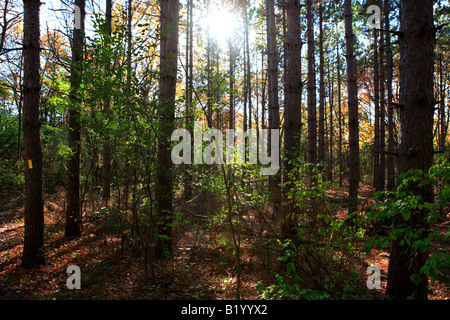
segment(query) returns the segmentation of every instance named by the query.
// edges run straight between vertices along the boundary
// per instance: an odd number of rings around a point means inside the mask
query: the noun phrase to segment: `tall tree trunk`
[[[306,4],[307,6],[307,23],[308,65],[308,86],[307,90],[308,94],[308,162],[314,165],[317,165],[317,143],[316,96],[316,77],[315,73],[314,34],[314,30],[312,8],[312,0],[307,0]]]
[[[235,105],[234,90],[235,78],[234,80],[235,59],[234,55],[233,48],[232,36],[230,36],[228,43],[229,44],[230,68],[230,77],[229,81],[230,91],[230,106],[229,125],[229,129],[234,129],[235,127]]]
[[[24,23],[23,54],[24,59],[23,100],[23,126],[24,148],[25,172],[25,200],[24,223],[24,241],[22,259],[22,267],[27,268],[45,264],[45,258],[43,253],[44,239],[44,222],[42,184],[42,154],[40,136],[39,105],[40,99],[40,0],[24,0]]]
[[[321,1],[319,9],[319,58],[320,62],[319,73],[319,125],[318,148],[318,159],[319,167],[321,171],[324,169],[326,153],[325,151],[326,147],[325,138],[325,90],[324,59],[323,36],[323,7]]]
[[[266,0],[267,20],[267,39],[268,61],[268,98],[269,120],[269,129],[280,129],[279,101],[278,88],[278,54],[276,36],[277,32],[276,28],[275,9],[275,0]],[[279,216],[281,207],[281,192],[280,188],[281,180],[281,176],[278,174],[269,177],[269,185],[270,193],[272,198],[273,214]],[[269,150],[270,148],[270,143],[271,139],[269,139]]]
[[[377,180],[378,184],[377,191],[385,191],[385,175],[386,167],[385,144],[385,77],[384,54],[385,50],[384,45],[385,32],[381,31],[380,32],[379,57],[379,65],[380,91],[380,117],[379,124],[380,128],[379,141],[379,145],[378,149],[379,153],[379,176]],[[382,4],[381,0],[380,2],[381,6]]]
[[[286,195],[293,186],[294,177],[290,173],[295,169],[295,163],[300,159],[301,107],[301,48],[302,48],[300,27],[300,6],[298,0],[286,0],[287,27],[286,48],[286,68],[285,72],[286,78],[286,100],[284,122],[285,135],[284,146],[284,170],[286,186],[284,193]],[[284,210],[284,222],[282,226],[282,237],[291,239],[295,230],[293,221],[287,217],[292,217],[294,208],[288,206]]]
[[[247,77],[246,80],[246,90],[248,105],[248,115],[249,129],[253,128],[252,127],[252,98],[251,75],[251,66],[250,53],[249,30],[248,5],[248,0],[245,0],[243,5],[244,15],[244,20],[245,44],[246,42],[245,49],[245,60],[247,61],[246,66],[247,71],[246,72]]]
[[[110,176],[111,172],[110,149],[110,143],[109,130],[106,130],[104,139],[105,139],[103,146],[103,167],[102,165],[103,184],[102,186],[103,192],[102,196],[104,204],[107,209],[110,196]],[[108,49],[110,45],[111,32],[112,24],[112,0],[106,0],[106,15],[105,19],[107,36],[106,41],[106,45]],[[111,102],[110,97],[106,97],[103,106],[103,111],[107,122],[109,122],[109,116],[110,104]],[[109,60],[106,66],[106,76],[109,77],[111,68]]]
[[[264,61],[264,57],[265,55],[263,51],[262,56],[262,62],[261,69],[263,74],[262,77],[262,89],[261,108],[261,127],[262,129],[266,129],[265,117],[266,103],[266,89],[268,73],[267,71],[264,75],[264,65],[265,65]]]
[[[400,33],[399,39],[400,53],[400,80],[399,117],[398,166],[399,174],[405,173],[412,169],[420,170],[427,173],[433,161],[433,124],[434,104],[433,87],[435,30],[433,18],[433,0],[401,0],[400,5]],[[428,256],[428,252],[418,252],[406,244],[404,238],[400,237],[392,242],[388,273],[387,294],[396,299],[405,299],[413,294],[415,299],[427,299],[427,277],[420,271]],[[412,213],[410,218],[406,222],[401,214],[394,217],[394,228],[410,228],[418,235],[421,241],[427,236],[428,228],[426,217],[428,213],[425,208],[421,212]],[[420,181],[410,183],[407,189],[415,195],[420,195],[423,202],[433,202],[433,190],[431,185],[420,186]],[[414,274],[419,275],[420,281],[418,285],[412,282],[410,277]]]
[[[388,114],[387,118],[388,126],[388,143],[387,166],[387,190],[394,190],[395,186],[395,165],[396,159],[394,154],[395,150],[394,141],[394,133],[393,110],[394,112],[393,103],[393,91],[392,87],[393,83],[392,50],[391,43],[391,38],[390,33],[386,31],[386,52],[387,74],[387,100]],[[388,31],[390,30],[390,7],[389,0],[385,0],[384,4],[385,10],[385,29]]]
[[[247,107],[248,101],[248,79],[247,81],[248,73],[248,61],[246,57],[247,49],[247,43],[244,38],[243,48],[244,52],[243,65],[243,128],[244,132],[246,132],[248,127],[248,105]],[[247,143],[245,139],[244,138],[243,144],[244,142],[244,149],[246,149]],[[247,161],[247,155],[245,155],[246,159]]]
[[[209,23],[206,28],[207,28],[206,33],[207,42],[206,49],[206,56],[207,62],[206,60],[207,65],[206,67],[207,75],[207,102],[206,115],[207,121],[209,125],[212,125],[212,82],[211,77],[212,73],[211,60],[211,43],[210,30]],[[207,0],[206,7],[207,5],[206,11],[207,9],[207,16],[209,16],[210,8],[210,0]]]
[[[438,140],[439,142],[439,151],[445,154],[445,143],[447,130],[445,112],[445,85],[444,81],[443,58],[443,54],[442,51],[439,55],[439,101],[440,99],[439,115],[440,135]]]
[[[373,30],[374,38],[373,46],[374,58],[373,65],[374,93],[374,133],[373,156],[373,187],[378,188],[379,183],[378,183],[380,168],[380,163],[379,159],[380,151],[379,149],[380,145],[380,106],[379,83],[379,76],[378,37],[378,30]]]
[[[173,164],[171,158],[171,147],[170,138],[174,129],[175,113],[175,100],[177,77],[178,28],[179,8],[179,0],[160,0],[160,24],[161,28],[160,51],[160,93],[159,102],[160,106],[158,111],[160,120],[159,131],[156,177],[155,197],[157,210],[158,226],[158,240],[155,252],[156,257],[161,258],[172,253],[172,229],[173,211],[172,207],[173,191],[172,176]]]
[[[330,113],[329,118],[330,116],[329,135],[329,150],[328,173],[328,180],[331,181],[333,180],[334,152],[334,112],[333,107],[334,109],[334,88],[333,84],[334,78],[334,74],[331,72],[330,67],[331,62],[329,61],[328,65],[329,89],[330,98],[329,99]]]
[[[342,187],[343,185],[343,162],[342,145],[343,141],[342,120],[342,110],[341,87],[341,82],[340,59],[339,52],[338,48],[336,48],[337,58],[337,71],[338,93],[338,125],[339,133],[338,152],[339,160],[338,158],[339,166],[339,186]]]
[[[22,120],[23,98],[23,85],[22,72],[19,73],[18,78],[19,78],[17,84],[18,90],[17,94],[16,92],[17,90],[15,88],[15,95],[18,94],[19,96],[19,100],[17,104],[18,112],[18,118],[17,149],[17,159],[19,160],[21,157],[21,139],[22,133],[21,135],[22,129]],[[23,53],[20,59],[20,70],[24,70],[23,68],[24,58]]]
[[[186,107],[186,117],[185,126],[192,136],[193,132],[194,121],[194,117],[195,113],[193,109],[193,92],[194,94],[193,85],[193,26],[194,28],[193,19],[193,0],[187,0],[186,17],[186,21],[187,25],[186,30],[186,63],[185,61],[186,69]],[[188,168],[192,166],[185,165],[184,180],[184,195],[186,200],[189,200],[192,196],[192,175]],[[193,147],[193,141],[190,142],[192,143],[191,147]]]
[[[353,213],[357,208],[357,202],[360,173],[359,146],[359,131],[358,108],[358,100],[356,72],[356,66],[354,52],[354,38],[352,24],[352,11],[351,0],[345,0],[344,4],[345,10],[345,27],[346,49],[347,70],[348,88],[348,110],[349,118],[348,122],[349,132],[349,213]]]
[[[132,30],[132,26],[133,12],[132,8],[133,4],[133,0],[128,0],[127,3],[127,52],[126,51],[127,57],[126,64],[127,68],[126,73],[126,109],[129,117],[131,116],[132,98],[131,87],[132,49],[132,36],[133,38]],[[136,150],[136,147],[129,145],[126,149],[125,164],[123,169],[125,178],[124,181],[124,196],[123,194],[124,201],[123,205],[126,211],[128,208],[129,194],[130,190],[130,186],[132,174],[132,169],[130,165],[132,157],[131,153],[133,149]],[[128,137],[125,139],[129,140]],[[135,163],[132,165],[136,165]]]
[[[81,115],[81,101],[79,94],[82,78],[82,69],[84,38],[85,2],[85,0],[76,0],[75,4],[80,10],[80,28],[74,28],[73,33],[72,56],[71,73],[70,82],[71,86],[69,100],[70,100],[69,115],[69,132],[68,145],[71,151],[70,157],[68,161],[67,202],[65,237],[77,237],[81,235],[82,231],[81,200],[80,202],[80,163],[81,141],[81,125],[80,121]]]

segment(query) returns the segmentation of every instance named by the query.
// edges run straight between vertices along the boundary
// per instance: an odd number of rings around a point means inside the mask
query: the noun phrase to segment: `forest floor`
[[[20,267],[23,242],[23,206],[19,198],[6,209],[0,211],[0,299],[108,299],[159,299],[163,300],[206,299],[235,299],[237,286],[236,267],[229,230],[224,223],[212,223],[210,219],[190,209],[184,217],[186,223],[180,225],[176,239],[173,259],[150,262],[146,272],[143,252],[124,246],[121,237],[102,233],[102,219],[86,219],[82,237],[71,240],[64,238],[64,193],[60,192],[45,197],[45,265],[31,270],[26,270]],[[241,218],[241,299],[252,300],[261,299],[261,292],[256,289],[259,282],[265,286],[275,283],[275,275],[282,272],[282,265],[277,259],[278,255],[265,244],[270,235],[270,213],[249,210]],[[359,288],[359,299],[382,299],[385,294],[389,252],[381,250],[373,250],[368,254],[362,252],[363,243],[355,243],[356,253],[351,268],[361,274],[353,282],[353,286]],[[381,290],[367,290],[365,271],[370,264],[381,268]],[[450,299],[449,280],[429,283],[433,293],[429,295],[429,300],[446,300]],[[81,290],[69,290],[65,284],[69,276],[67,269],[72,264],[81,268]],[[338,202],[346,197],[344,190],[328,190],[328,196]],[[362,203],[368,202],[374,191],[365,185],[360,191]],[[448,214],[445,220],[435,227],[442,233],[449,232],[450,218]],[[346,216],[346,209],[341,205],[335,212],[337,218]],[[435,249],[440,246],[442,251],[442,244],[434,244]],[[443,249],[448,251],[448,242]]]

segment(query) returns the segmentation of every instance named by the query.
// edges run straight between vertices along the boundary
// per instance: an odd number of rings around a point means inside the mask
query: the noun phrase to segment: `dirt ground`
[[[117,235],[108,235],[103,232],[102,219],[96,219],[91,212],[87,214],[82,237],[71,240],[64,238],[64,201],[63,192],[45,197],[45,265],[31,270],[26,270],[20,267],[23,242],[23,206],[18,202],[0,213],[0,299],[48,299],[125,300],[158,299],[162,300],[207,299],[214,300],[235,299],[237,290],[237,267],[230,244],[231,235],[225,224],[215,223],[191,209],[183,217],[185,223],[178,228],[173,259],[158,261],[145,260],[145,255],[142,251],[131,248]],[[275,275],[283,271],[277,254],[268,244],[271,228],[275,226],[270,220],[270,213],[250,211],[242,216],[240,298],[247,300],[261,299],[261,291],[256,290],[259,282],[265,286],[275,283]],[[360,288],[362,297],[366,299],[377,299],[385,296],[389,252],[374,249],[368,254],[360,252],[353,259],[353,269],[364,275],[355,280],[354,286]],[[370,264],[381,268],[381,290],[367,290],[365,271]],[[429,300],[449,300],[449,280],[429,283],[433,293],[429,295]],[[66,283],[69,276],[66,269],[71,265],[78,265],[81,271],[81,290],[68,290]],[[360,189],[363,204],[368,201],[374,191],[367,186]],[[329,190],[328,196],[337,202],[345,196],[345,192],[338,190]],[[449,231],[450,218],[436,226],[442,234]],[[336,209],[337,218],[346,214],[345,205]],[[362,248],[363,243],[356,243],[357,247]]]

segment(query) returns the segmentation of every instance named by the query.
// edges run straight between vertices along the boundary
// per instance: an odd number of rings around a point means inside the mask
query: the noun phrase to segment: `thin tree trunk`
[[[308,41],[307,39],[308,47],[308,109],[308,162],[314,165],[318,164],[317,163],[317,138],[316,103],[316,88],[315,65],[314,42],[314,30],[312,10],[312,0],[307,0],[306,4],[307,6],[307,27]]]
[[[329,92],[330,96],[329,100],[330,110],[329,108],[330,112],[329,118],[330,116],[329,135],[329,150],[328,173],[328,180],[331,181],[333,180],[334,152],[334,112],[333,107],[334,109],[334,85],[333,87],[334,75],[330,69],[330,65],[331,63],[329,61],[328,66],[329,88]]]
[[[267,39],[268,61],[268,98],[269,120],[269,129],[280,129],[279,101],[278,88],[278,58],[276,36],[275,5],[275,0],[266,0],[267,20]],[[280,191],[281,178],[280,174],[278,174],[269,177],[269,185],[270,193],[272,198],[273,214],[279,216],[281,207],[281,189]],[[270,143],[271,139],[269,139],[269,150],[270,148]]]
[[[374,58],[373,66],[374,92],[374,133],[373,156],[373,187],[378,188],[379,183],[378,183],[380,167],[380,163],[379,159],[380,151],[379,149],[380,145],[380,109],[379,80],[379,69],[378,62],[379,64],[378,49],[378,30],[373,30],[374,38],[373,46]]]
[[[132,18],[133,20],[132,1],[134,0],[128,0],[127,3],[127,58],[126,63],[127,67],[126,78],[126,100],[128,113],[130,114],[131,110],[131,78],[132,56]],[[129,146],[126,150],[125,162],[124,167],[124,177],[125,175],[124,184],[124,207],[127,211],[128,207],[129,194],[131,178],[132,174],[131,173],[130,160],[133,156],[131,155],[133,147]]]
[[[229,82],[230,88],[230,106],[229,125],[229,129],[234,129],[235,127],[235,108],[234,87],[235,81],[234,76],[235,60],[234,56],[233,49],[232,37],[230,35],[229,44],[230,68],[230,78]]]
[[[380,30],[379,61],[378,67],[379,65],[380,89],[380,117],[379,124],[380,128],[379,141],[379,145],[378,149],[379,153],[379,176],[377,180],[378,184],[377,191],[384,191],[385,187],[386,156],[385,155],[385,78],[384,55],[384,42],[385,32],[381,31]]]
[[[110,196],[110,178],[111,172],[110,149],[110,143],[109,130],[106,130],[104,139],[105,139],[103,146],[103,164],[102,168],[103,182],[103,192],[102,196],[104,204],[107,209]],[[110,45],[111,32],[112,24],[112,0],[106,0],[106,18],[105,20],[107,32],[106,45],[108,49]],[[106,121],[109,122],[110,97],[107,97],[104,102],[103,107],[103,112],[106,118]],[[109,77],[111,68],[109,60],[106,66],[106,76]]]
[[[324,169],[326,153],[325,150],[326,149],[325,142],[325,95],[324,60],[323,37],[323,12],[322,1],[319,8],[319,58],[320,62],[319,73],[319,125],[318,148],[318,160],[320,171]]]
[[[83,57],[84,35],[85,5],[85,0],[76,0],[75,4],[80,10],[81,15],[80,20],[80,29],[74,28],[73,35],[71,76],[70,79],[71,86],[69,99],[71,104],[69,108],[69,134],[68,145],[71,151],[70,157],[68,161],[67,201],[66,222],[65,237],[77,237],[81,235],[82,231],[81,200],[80,202],[80,163],[81,141],[81,125],[80,121],[81,113],[81,101],[79,94],[82,78],[82,65]]]
[[[187,25],[186,30],[186,84],[186,106],[185,104],[186,112],[186,117],[185,126],[192,136],[193,132],[194,119],[193,100],[193,0],[187,0],[187,5],[186,12],[187,16],[186,21]],[[184,194],[186,201],[192,197],[192,173],[188,170],[191,166],[185,164],[184,171]],[[191,147],[193,147],[193,141],[190,142],[192,143]]]
[[[439,101],[440,99],[439,116],[440,133],[439,140],[439,151],[445,154],[445,143],[447,130],[446,126],[445,107],[445,85],[444,81],[443,60],[443,55],[441,52],[439,55]]]
[[[207,64],[206,68],[207,74],[207,105],[206,112],[207,122],[212,125],[212,101],[211,76],[212,72],[211,63],[211,45],[210,28],[208,24],[207,27],[207,33],[206,37],[207,39],[206,54]],[[207,0],[207,15],[209,15],[210,9],[210,0]]]
[[[343,140],[342,123],[342,110],[341,87],[341,80],[340,61],[339,52],[338,48],[336,48],[337,58],[337,71],[338,93],[338,121],[339,133],[338,152],[339,160],[338,158],[339,164],[339,186],[342,187],[343,185],[343,170],[342,147]]]
[[[244,18],[245,40],[245,60],[247,61],[246,66],[247,70],[246,75],[247,75],[246,84],[246,90],[248,105],[248,116],[249,128],[252,129],[252,98],[251,75],[251,69],[250,50],[249,33],[248,4],[248,0],[245,0],[243,5],[244,13]]]
[[[21,157],[21,145],[22,121],[23,99],[23,85],[22,73],[21,71],[18,76],[19,78],[17,85],[18,84],[19,93],[18,91],[19,99],[19,100],[17,104],[18,112],[18,124],[17,145],[17,159],[19,160]],[[23,62],[24,58],[23,53],[20,59],[20,69],[23,70]],[[16,94],[16,88],[15,90],[15,96]]]
[[[24,223],[24,241],[22,257],[22,267],[27,268],[31,268],[45,263],[45,259],[43,251],[44,243],[44,222],[42,184],[42,154],[40,136],[39,107],[40,95],[40,0],[24,0],[24,27],[23,50],[24,63],[23,96],[23,125],[24,147],[25,173],[25,200]]]
[[[387,190],[394,190],[395,186],[395,163],[396,161],[394,153],[395,149],[394,144],[394,133],[393,110],[394,112],[393,103],[393,91],[392,87],[393,77],[392,54],[391,40],[391,36],[388,31],[386,34],[386,51],[387,73],[387,92],[388,122],[388,143],[387,166]],[[385,6],[385,29],[390,31],[390,21],[389,17],[390,9],[389,1],[385,0],[384,4]]]
[[[262,53],[262,69],[261,69],[263,74],[262,77],[262,89],[261,108],[261,127],[262,129],[266,129],[265,117],[266,101],[266,89],[268,73],[264,74],[264,53]]]

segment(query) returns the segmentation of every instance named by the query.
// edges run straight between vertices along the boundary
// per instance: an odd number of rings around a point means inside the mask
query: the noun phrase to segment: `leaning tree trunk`
[[[40,136],[39,107],[40,95],[40,31],[39,22],[40,0],[24,0],[24,23],[23,54],[24,58],[23,109],[23,126],[24,148],[25,172],[25,200],[24,223],[24,242],[22,260],[22,267],[29,268],[46,263],[42,250],[44,245],[44,221],[43,206],[42,183],[42,154]]]
[[[81,141],[81,127],[80,118],[81,114],[80,109],[81,100],[79,94],[81,82],[84,36],[85,0],[76,0],[75,4],[80,10],[80,29],[75,25],[73,32],[72,57],[70,84],[71,86],[69,98],[70,102],[69,113],[69,124],[68,145],[71,152],[67,166],[68,170],[67,191],[67,203],[66,220],[65,237],[77,237],[81,235],[82,231],[81,200],[80,202],[80,163]]]
[[[179,6],[179,0],[160,0],[160,22],[161,28],[160,51],[160,76],[159,119],[160,117],[157,161],[155,197],[157,210],[158,228],[158,240],[155,254],[159,259],[172,254],[172,231],[173,209],[172,210],[173,191],[172,176],[173,164],[171,158],[171,147],[170,138],[174,128],[175,106],[175,100],[177,77],[178,30]]]
[[[435,30],[433,19],[433,0],[402,0],[400,4],[400,34],[399,38],[400,54],[400,79],[399,116],[398,167],[398,173],[405,173],[412,169],[420,170],[426,173],[432,164],[433,158],[433,112],[434,104],[433,87]],[[420,270],[428,256],[428,252],[418,252],[406,244],[405,240],[401,237],[392,242],[388,274],[387,293],[391,298],[402,299],[412,296],[416,299],[427,299],[427,278]],[[406,222],[400,214],[394,218],[394,228],[410,228],[423,240],[426,236],[428,226],[426,222],[427,213],[424,208],[421,212],[413,213]],[[420,186],[420,181],[412,183],[408,186],[408,191],[421,196],[423,202],[433,202],[433,191],[431,185]],[[410,277],[414,274],[420,275],[420,281],[418,285],[412,282]]]

